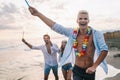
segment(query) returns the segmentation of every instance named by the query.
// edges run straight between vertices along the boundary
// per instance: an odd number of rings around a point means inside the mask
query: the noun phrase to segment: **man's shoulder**
[[[40,45],[38,46],[40,47],[44,47],[46,45],[44,44]]]
[[[93,34],[94,35],[98,35],[102,34],[102,32],[98,30],[92,28]]]

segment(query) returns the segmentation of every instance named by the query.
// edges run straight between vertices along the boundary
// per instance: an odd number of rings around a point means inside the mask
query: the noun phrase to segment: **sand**
[[[44,61],[42,53],[39,51],[28,51],[30,50],[26,51],[19,50],[15,51],[17,50],[13,51],[14,50],[10,51],[1,51],[0,54],[0,80],[43,80],[44,66]],[[119,53],[119,51],[110,51],[110,53],[107,57],[107,59],[108,63],[119,69],[120,69],[120,62],[119,64],[120,59],[119,57],[115,58],[114,59],[113,55]],[[120,76],[120,74],[117,75],[112,78],[111,77],[104,80],[119,80]],[[59,70],[59,78],[60,80],[64,80],[63,77],[60,67]],[[54,80],[54,77],[51,70],[49,77],[49,80]]]
[[[34,51],[9,51],[9,53],[5,51],[1,51],[3,52],[0,52],[0,80],[43,80],[43,74],[44,62],[43,64],[44,60],[42,54],[38,53],[40,52]],[[54,77],[52,73],[50,73],[49,80],[54,80]],[[60,75],[61,80],[62,79],[62,75]],[[59,71],[59,74],[61,74],[61,71]]]
[[[118,69],[120,69],[120,57],[114,57],[114,55],[119,54],[120,54],[120,51],[117,51],[113,50],[112,52],[111,50],[107,57],[107,63],[113,66]],[[120,80],[120,73],[116,75],[117,76],[107,78],[104,80]]]

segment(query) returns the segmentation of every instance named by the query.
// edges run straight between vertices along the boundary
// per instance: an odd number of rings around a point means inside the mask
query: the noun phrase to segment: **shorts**
[[[72,70],[73,68],[72,69],[72,65],[73,64],[70,63],[66,64],[62,66],[62,70],[68,71],[66,70]]]
[[[73,80],[95,80],[95,72],[91,74],[86,73],[86,69],[81,68],[75,65],[73,69]]]
[[[57,76],[58,76],[58,65],[52,66],[51,66],[47,64],[45,64],[44,73],[45,75],[49,75],[51,68],[52,70],[54,75]]]

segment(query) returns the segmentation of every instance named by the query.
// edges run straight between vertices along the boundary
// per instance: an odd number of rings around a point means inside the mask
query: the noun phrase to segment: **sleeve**
[[[55,24],[52,28],[55,32],[59,33],[68,37],[71,35],[73,30],[71,29],[73,28],[66,28],[63,26],[56,23]]]
[[[56,44],[53,44],[52,49],[54,51],[59,53],[60,51],[60,50]]]
[[[104,37],[102,33],[100,32],[98,32],[96,38],[97,36],[96,40],[97,38],[97,42],[100,50],[101,51],[105,50],[108,51],[108,47],[104,39]]]

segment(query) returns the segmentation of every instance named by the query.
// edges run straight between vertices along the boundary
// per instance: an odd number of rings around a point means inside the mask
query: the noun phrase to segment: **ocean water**
[[[0,45],[0,80],[43,80],[43,75],[44,63],[44,59],[42,54],[41,51],[31,50],[24,44],[20,41],[22,40],[4,40],[6,41],[2,40],[4,41],[0,41],[1,42]],[[96,73],[96,80],[104,80],[104,78],[111,77],[112,77],[118,74],[119,72],[120,74],[120,69],[118,69],[109,64],[108,65],[109,71],[107,75],[106,75],[101,67],[98,67]],[[41,41],[38,39],[36,40],[27,40],[31,43],[35,45],[38,45],[43,43],[43,41]],[[65,38],[56,38],[58,39],[53,39],[52,41],[58,44],[59,48],[60,46],[61,40]],[[63,80],[62,71],[61,73],[61,68],[59,68],[59,74],[60,80]],[[51,78],[48,80],[53,80],[54,78],[54,76],[52,74],[48,77]]]

